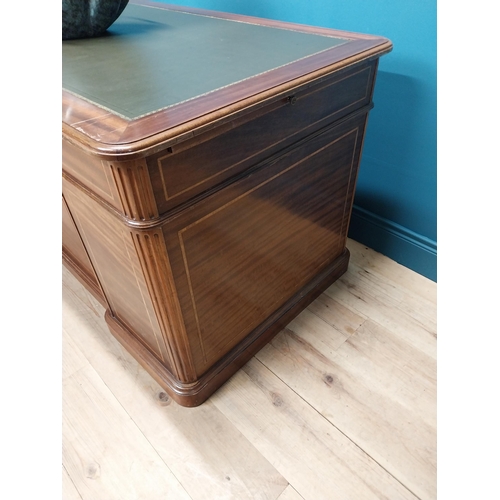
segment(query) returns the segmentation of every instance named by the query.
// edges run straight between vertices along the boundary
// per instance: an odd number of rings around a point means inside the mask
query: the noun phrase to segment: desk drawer
[[[376,62],[371,62],[339,75],[333,75],[317,83],[285,96],[257,110],[235,119],[197,137],[190,139],[148,159],[148,166],[159,215],[213,187],[234,175],[239,173],[261,160],[326,125],[369,103],[371,99]]]

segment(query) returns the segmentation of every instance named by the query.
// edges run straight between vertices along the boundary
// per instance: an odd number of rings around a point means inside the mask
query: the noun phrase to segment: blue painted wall
[[[164,3],[189,6],[385,36],[394,43],[393,51],[381,58],[374,98],[375,107],[370,114],[349,236],[436,281],[437,225],[437,111],[436,0],[299,0],[181,0]]]

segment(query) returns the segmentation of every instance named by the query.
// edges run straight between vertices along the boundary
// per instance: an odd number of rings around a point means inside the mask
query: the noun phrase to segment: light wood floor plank
[[[87,292],[81,288],[71,275],[66,275],[65,282],[74,292],[65,294],[65,306],[66,322],[79,326],[73,329],[73,339],[136,424],[193,499],[276,499],[289,484],[218,409],[209,401],[197,408],[183,408],[171,401],[161,389],[109,333],[103,320],[96,321],[86,313],[82,315],[78,301],[81,295],[83,301]],[[97,303],[92,306],[98,309]],[[94,300],[88,297],[84,300]]]
[[[63,337],[62,366],[62,376],[64,380],[81,369],[86,367],[90,364],[88,361],[78,348],[71,337],[64,328],[62,333]]]
[[[190,500],[189,496],[141,432],[127,414],[92,367],[88,366],[79,370],[64,380],[63,387],[63,464],[71,478],[83,500],[137,500],[159,498],[175,498],[181,500]]]
[[[416,497],[396,480],[342,433],[318,413],[260,362],[253,358],[212,397],[214,403],[281,473],[305,500],[351,499],[415,499]]]
[[[287,328],[297,333],[297,334],[310,335],[319,339],[323,342],[325,350],[334,351],[338,349],[349,337],[349,335],[334,328],[312,312],[310,310],[306,309],[288,324]]]
[[[298,494],[294,488],[290,485],[289,485],[280,496],[278,500],[304,500],[303,497]]]
[[[368,321],[363,326],[335,351],[325,347],[325,342],[320,338],[321,334],[329,336],[325,331],[312,336],[304,332],[298,334],[288,329],[279,334],[272,342],[257,354],[257,358],[306,401],[421,499],[433,499],[436,494],[436,396],[435,379],[428,375],[436,372],[434,360],[408,345],[378,325]]]
[[[325,294],[355,312],[366,316],[394,333],[402,336],[412,345],[431,357],[436,358],[436,331],[428,329],[409,314],[399,308],[397,303],[392,302],[379,292],[374,293],[373,289],[363,285],[349,269],[344,275],[325,291]]]
[[[347,337],[356,331],[359,327],[366,320],[366,316],[353,311],[339,303],[327,295],[322,293],[315,301],[309,305],[307,309],[312,312]]]
[[[82,498],[78,492],[75,486],[64,467],[62,467],[62,500],[82,500]]]
[[[401,309],[406,312],[430,331],[436,331],[436,322],[437,310],[436,303],[422,297],[403,288],[399,287],[395,284],[374,274],[359,266],[355,263],[351,263],[349,270],[353,280],[353,284],[356,284],[372,291],[373,296],[378,290],[381,295],[377,299]]]
[[[395,284],[399,288],[409,291],[413,294],[417,294],[435,304],[437,300],[437,290],[436,283],[425,277],[408,269],[385,256],[368,248],[364,245],[351,239],[348,239],[347,246],[351,254],[351,261],[360,267],[368,271],[381,277],[382,280]]]

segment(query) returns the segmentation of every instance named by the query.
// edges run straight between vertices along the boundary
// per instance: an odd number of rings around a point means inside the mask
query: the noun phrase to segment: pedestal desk
[[[378,58],[393,47],[385,38],[141,1],[130,4],[104,37],[63,42],[63,200],[63,261],[106,308],[105,318],[112,333],[176,402],[187,407],[200,404],[347,269],[349,254],[345,246],[367,116],[371,108]]]

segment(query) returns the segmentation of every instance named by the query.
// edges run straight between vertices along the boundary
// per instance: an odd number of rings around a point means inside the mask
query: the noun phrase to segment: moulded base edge
[[[241,342],[213,366],[196,381],[191,383],[184,383],[178,380],[137,338],[133,333],[107,310],[105,314],[105,319],[111,332],[123,346],[170,396],[175,401],[181,406],[190,407],[199,406],[207,399],[304,309],[335,281],[347,270],[350,255],[347,247],[342,254],[271,316],[254,330]]]

